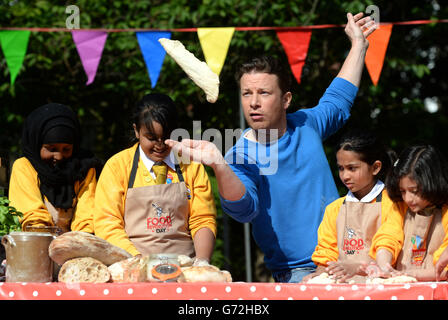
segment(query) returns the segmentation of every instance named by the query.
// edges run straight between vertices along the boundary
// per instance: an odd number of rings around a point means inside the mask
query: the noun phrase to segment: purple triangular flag
[[[102,54],[103,50],[108,34],[105,32],[79,30],[77,31],[72,31],[72,36],[81,60],[83,66],[86,74],[88,78],[86,85],[91,84],[94,80],[97,70]]]
[[[136,34],[138,41],[145,63],[146,64],[151,82],[152,88],[154,88],[157,82],[163,63],[166,52],[162,45],[158,41],[158,39],[163,38],[171,39],[171,32],[155,32],[149,31],[151,32],[137,32]]]

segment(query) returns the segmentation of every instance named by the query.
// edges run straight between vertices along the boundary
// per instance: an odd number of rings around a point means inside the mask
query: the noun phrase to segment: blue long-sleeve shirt
[[[227,153],[225,157],[233,170],[245,186],[246,192],[239,201],[228,201],[220,197],[223,210],[237,221],[251,223],[253,237],[265,256],[266,266],[272,271],[314,266],[311,257],[317,243],[317,230],[322,219],[325,207],[340,196],[339,195],[321,142],[341,128],[350,116],[350,110],[357,93],[357,87],[342,78],[335,78],[322,97],[316,107],[308,109],[302,109],[287,115],[287,132],[274,143],[266,145],[245,138],[248,128],[238,141]]]

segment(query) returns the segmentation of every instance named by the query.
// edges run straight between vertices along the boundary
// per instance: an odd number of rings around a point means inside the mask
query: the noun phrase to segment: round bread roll
[[[85,257],[81,258],[76,258],[66,261],[62,266],[59,272],[58,279],[59,282],[68,283],[80,283],[84,282],[93,283],[104,283],[110,281],[110,273],[106,265],[100,261],[96,259],[89,257]]]

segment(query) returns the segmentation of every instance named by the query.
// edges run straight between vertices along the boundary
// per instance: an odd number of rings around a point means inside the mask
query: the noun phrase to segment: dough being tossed
[[[166,51],[185,72],[191,80],[205,92],[207,101],[211,103],[216,102],[219,94],[219,84],[220,84],[218,75],[213,72],[207,64],[208,63],[198,60],[193,54],[187,50],[181,42],[177,40],[171,40],[166,38],[162,38],[158,40]]]

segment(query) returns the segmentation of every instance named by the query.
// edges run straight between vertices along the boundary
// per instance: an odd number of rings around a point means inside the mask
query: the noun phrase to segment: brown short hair
[[[235,77],[239,85],[240,84],[240,80],[243,75],[247,73],[255,72],[273,74],[277,76],[279,86],[283,94],[290,91],[291,82],[291,78],[288,70],[281,64],[279,60],[270,56],[262,56],[258,57],[254,57],[249,61],[242,64],[237,72],[236,71]]]

